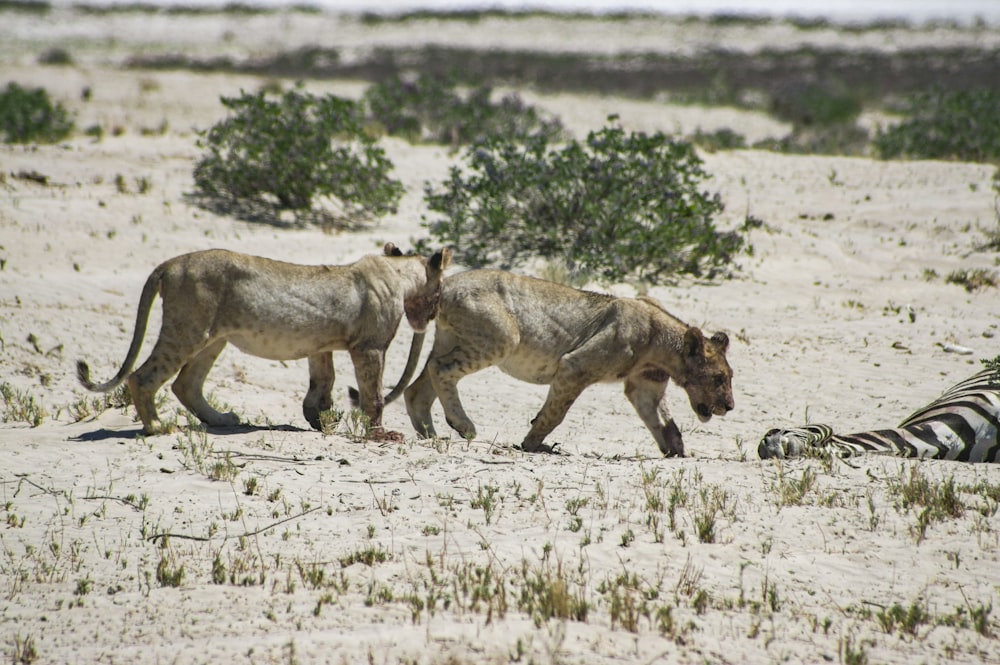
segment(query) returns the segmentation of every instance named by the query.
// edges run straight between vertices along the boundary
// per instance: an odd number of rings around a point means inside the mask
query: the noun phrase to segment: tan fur
[[[587,386],[599,382],[624,382],[625,393],[652,434],[664,456],[684,456],[683,440],[665,402],[666,385],[671,378],[686,391],[692,408],[703,422],[733,409],[732,372],[725,355],[729,342],[724,332],[706,339],[698,328],[687,326],[650,298],[628,299],[586,292],[550,282],[491,270],[474,270],[449,277],[444,286],[433,347],[422,374],[404,392],[411,424],[425,437],[436,436],[430,412],[435,399],[440,399],[449,425],[465,437],[475,437],[475,426],[463,410],[456,384],[464,376],[493,365],[520,380],[550,386],[548,396],[521,445],[525,451],[549,450],[541,442],[563,419],[573,402]]]
[[[275,360],[308,359],[310,380],[302,411],[312,427],[320,429],[319,413],[331,407],[334,376],[332,350],[350,351],[360,389],[361,407],[373,427],[381,427],[383,357],[404,313],[413,329],[421,333],[437,312],[443,273],[451,258],[447,249],[431,257],[405,256],[389,242],[382,256],[368,256],[346,266],[304,266],[221,250],[196,252],[172,258],[157,267],[147,279],[140,298],[133,339],[122,367],[113,379],[103,384],[92,383],[87,364],[79,360],[77,369],[80,382],[91,391],[107,392],[127,380],[132,398],[147,433],[164,431],[153,404],[156,391],[175,373],[179,373],[171,388],[179,400],[209,426],[233,426],[239,423],[237,415],[217,412],[203,397],[203,383],[213,363],[228,342],[252,355]],[[163,317],[159,338],[145,363],[129,376],[139,352],[155,295],[162,296]]]

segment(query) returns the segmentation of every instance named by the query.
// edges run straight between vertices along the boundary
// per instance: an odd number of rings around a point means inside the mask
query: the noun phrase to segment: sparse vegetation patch
[[[882,158],[952,159],[979,162],[1000,161],[1000,90],[985,88],[950,92],[937,89],[916,94],[909,99],[906,109],[906,119],[897,125],[879,131],[875,139],[875,145]]]
[[[363,97],[370,118],[391,135],[404,137],[412,142],[424,141],[455,146],[474,143],[491,136],[501,136],[511,141],[519,141],[537,133],[555,141],[564,137],[561,122],[556,118],[549,118],[536,108],[526,104],[516,92],[507,94],[493,102],[493,90],[487,86],[480,86],[463,95],[446,78],[424,74],[413,80],[395,76],[370,86]]]

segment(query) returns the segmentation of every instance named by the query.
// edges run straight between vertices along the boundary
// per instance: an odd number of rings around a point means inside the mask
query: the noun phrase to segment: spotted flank
[[[995,371],[986,369],[952,387],[934,401],[906,418],[897,428],[838,435],[827,425],[817,424],[788,429],[770,429],[760,442],[758,452],[761,459],[798,457],[812,452],[842,457],[876,454],[896,456],[974,462],[1000,463],[1000,441],[997,434],[1000,429],[1000,382]]]

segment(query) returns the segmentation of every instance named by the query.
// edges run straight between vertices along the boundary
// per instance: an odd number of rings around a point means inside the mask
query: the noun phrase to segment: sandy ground
[[[389,240],[407,248],[421,234],[423,182],[443,178],[456,157],[443,148],[385,141],[408,193],[399,212],[368,232],[337,235],[254,226],[189,205],[197,135],[223,116],[218,97],[258,88],[258,79],[218,74],[122,71],[116,59],[142,38],[124,30],[102,50],[87,41],[75,67],[40,67],[31,55],[90,31],[100,41],[117,19],[89,18],[70,23],[19,18],[0,62],[0,80],[43,86],[77,113],[78,128],[98,123],[110,131],[99,143],[81,135],[56,146],[0,146],[0,378],[47,410],[42,424],[0,423],[0,479],[5,519],[0,528],[0,640],[7,661],[35,653],[39,662],[165,663],[218,662],[448,663],[797,662],[1000,662],[1000,518],[996,517],[1000,468],[872,457],[847,463],[758,461],[755,444],[769,427],[823,421],[843,432],[892,425],[997,354],[1000,311],[995,288],[973,293],[943,279],[955,269],[994,268],[996,254],[973,250],[998,224],[990,165],[933,162],[894,162],[739,151],[704,155],[707,168],[728,206],[721,224],[737,224],[748,212],[764,221],[738,279],[649,290],[687,322],[731,335],[736,410],[700,425],[679,390],[668,390],[690,457],[664,460],[616,384],[591,387],[550,437],[565,455],[529,455],[514,450],[545,395],[492,369],[464,380],[461,392],[481,434],[477,440],[416,441],[401,403],[386,408],[386,424],[406,435],[405,444],[362,443],[310,431],[299,410],[307,381],[305,362],[276,363],[226,350],[209,376],[208,389],[253,425],[238,431],[139,437],[132,409],[80,410],[92,397],[75,382],[74,362],[86,357],[98,379],[114,374],[128,346],[141,282],[157,263],[180,253],[218,246],[307,264],[351,262]],[[580,136],[616,111],[627,128],[686,132],[728,126],[752,138],[782,135],[786,128],[759,114],[624,100],[531,95]],[[914,479],[954,481],[966,510],[920,529],[922,507],[908,504],[899,492]],[[164,36],[209,52],[230,19],[200,17]],[[389,352],[387,384],[401,371],[410,337],[405,324]],[[344,408],[353,371],[346,354],[336,354],[338,404]],[[325,82],[308,88],[356,96],[364,87],[358,82]],[[636,39],[612,23],[587,42]],[[997,32],[971,31],[960,38],[995,44]],[[259,18],[249,22],[267,42],[276,28]],[[973,355],[946,353],[944,343],[970,347]],[[23,171],[47,175],[47,185],[18,176]],[[631,295],[630,285],[593,285]],[[893,31],[884,42],[920,39]],[[166,389],[166,414],[180,407]],[[395,25],[384,38],[407,39]]]

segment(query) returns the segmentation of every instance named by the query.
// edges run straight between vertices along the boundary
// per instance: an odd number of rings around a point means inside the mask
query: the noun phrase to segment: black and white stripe
[[[810,451],[845,457],[867,454],[880,454],[907,457],[942,459],[969,462],[1000,462],[1000,382],[995,371],[986,369],[955,385],[930,404],[910,415],[897,428],[838,435],[825,425],[808,425],[798,428],[769,430],[757,447],[760,458],[790,458],[800,456]]]

